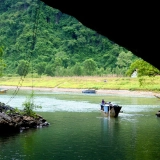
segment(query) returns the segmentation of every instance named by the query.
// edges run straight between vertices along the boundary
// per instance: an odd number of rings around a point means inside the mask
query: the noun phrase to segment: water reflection
[[[113,118],[107,117],[103,117],[101,118],[102,132],[102,137],[105,138],[101,141],[105,142],[109,141],[107,140],[113,139],[114,133],[113,134],[113,130],[115,123],[115,119]]]

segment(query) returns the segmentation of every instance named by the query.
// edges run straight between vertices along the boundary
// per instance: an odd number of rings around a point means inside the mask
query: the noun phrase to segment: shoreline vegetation
[[[17,86],[21,89],[29,89],[45,91],[62,92],[78,92],[82,93],[82,90],[89,89],[95,89],[97,94],[113,94],[129,96],[156,96],[154,95],[160,96],[160,78],[159,76],[155,77],[143,77],[139,78],[123,77],[97,77],[93,76],[75,77],[51,77],[43,76],[40,78],[35,78],[27,77],[23,79],[20,77],[1,77],[0,80],[0,88],[7,89],[16,89]],[[22,84],[20,85],[17,84]]]

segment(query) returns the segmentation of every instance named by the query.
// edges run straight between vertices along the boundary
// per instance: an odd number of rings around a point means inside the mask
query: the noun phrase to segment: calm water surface
[[[159,142],[160,136],[160,118],[155,117],[155,113],[160,109],[160,100],[153,97],[130,97],[126,95],[122,96],[114,95],[83,94],[79,93],[60,93],[40,91],[35,91],[34,102],[38,105],[40,105],[44,108],[35,110],[46,119],[50,123],[49,127],[34,129],[15,134],[5,135],[0,135],[0,160],[102,160],[106,159],[111,160],[160,160],[160,146]],[[27,94],[28,96],[32,91],[19,91],[15,98],[13,95],[13,91],[9,90],[7,94],[0,94],[0,102],[8,103],[10,106],[22,109],[22,103],[26,100]],[[120,113],[118,118],[110,118],[102,117],[100,111],[100,103],[102,98],[108,101],[121,105],[123,113]]]

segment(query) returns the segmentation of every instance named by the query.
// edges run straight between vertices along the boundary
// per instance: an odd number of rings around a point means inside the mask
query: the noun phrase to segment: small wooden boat
[[[121,111],[122,106],[116,105],[118,104],[112,104],[111,102],[107,102],[109,103],[101,104],[100,103],[102,116],[107,116],[108,118],[108,116],[116,118],[117,116],[118,118],[118,116]]]
[[[6,93],[8,89],[0,89],[0,93]]]
[[[82,93],[96,93],[96,90],[92,89],[86,89],[88,90],[83,90]]]

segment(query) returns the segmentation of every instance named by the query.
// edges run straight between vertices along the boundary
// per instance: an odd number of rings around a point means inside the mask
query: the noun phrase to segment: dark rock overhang
[[[82,1],[60,0],[56,1],[46,0],[40,0],[48,5],[59,10],[64,13],[70,15],[74,17],[83,24],[87,27],[92,29],[96,31],[100,34],[107,37],[107,38],[132,52],[134,54],[148,62],[159,69],[160,69],[160,63],[158,62],[159,46],[160,25],[159,23],[160,11],[158,8],[158,2],[150,1],[141,2],[131,1],[121,2],[123,1],[105,1],[101,0],[95,1]]]

